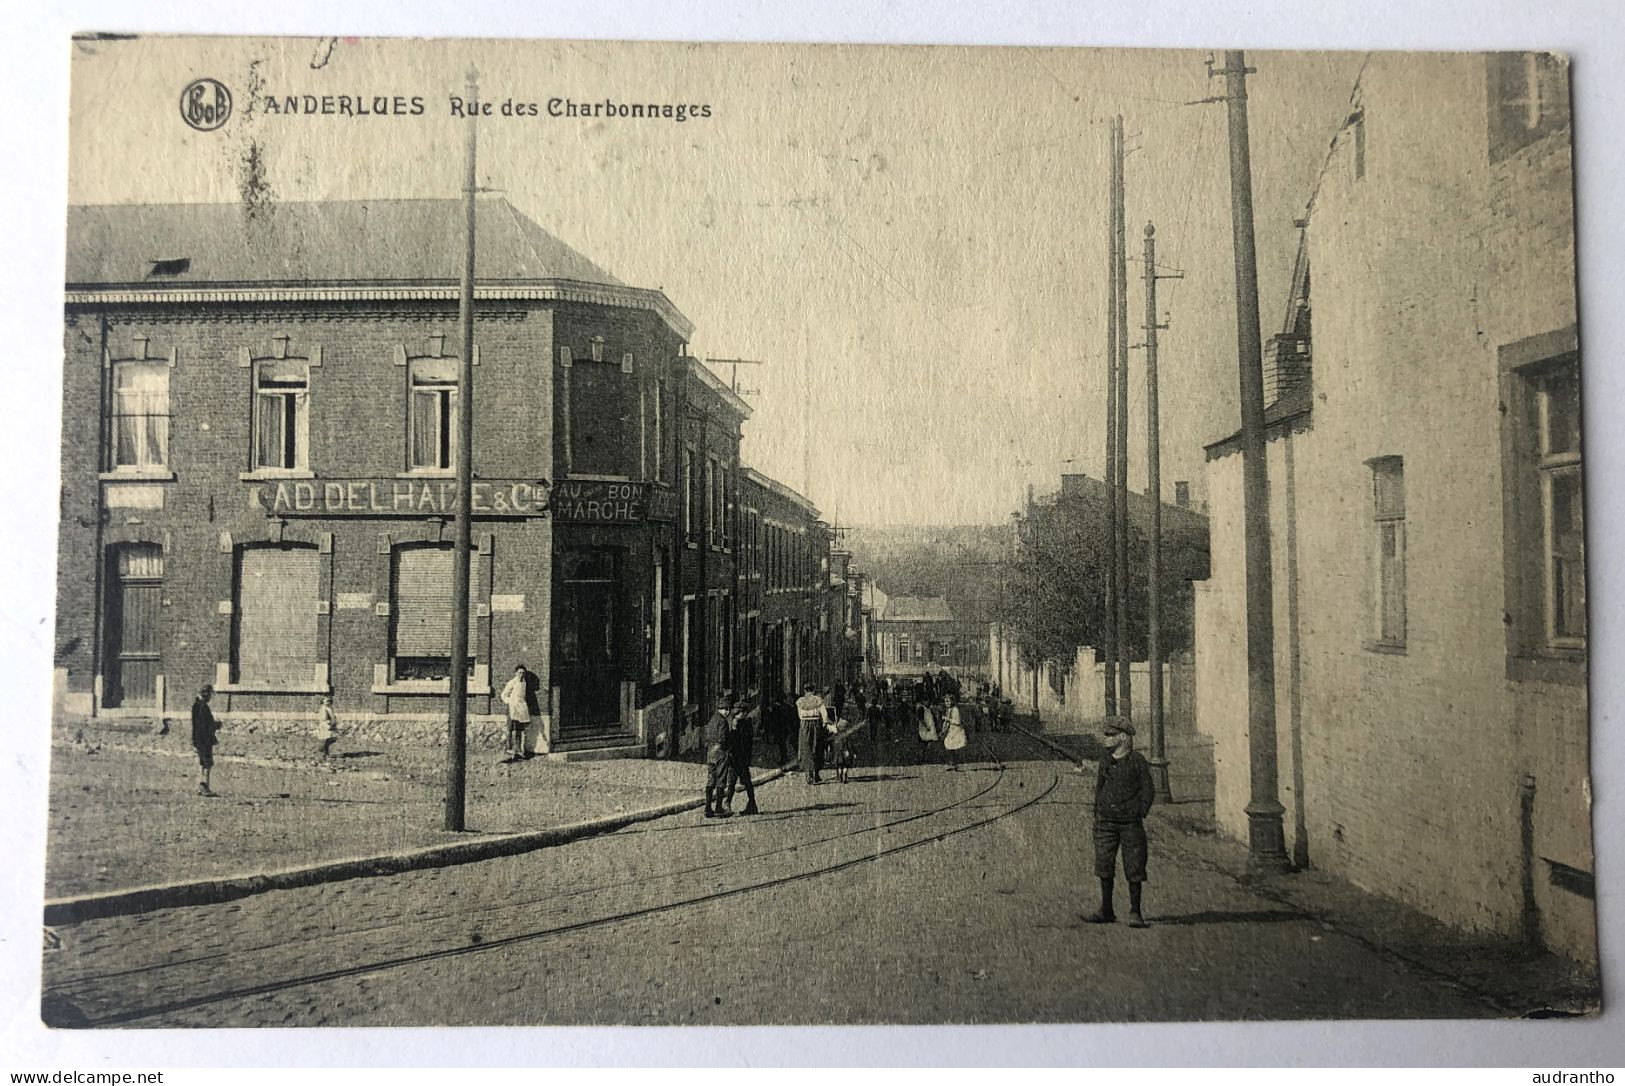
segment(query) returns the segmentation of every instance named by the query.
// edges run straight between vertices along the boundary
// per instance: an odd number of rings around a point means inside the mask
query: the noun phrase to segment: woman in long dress
[[[918,737],[920,741],[920,763],[925,764],[931,746],[938,741],[939,736],[936,716],[929,702],[922,700],[919,705]]]
[[[947,771],[959,771],[961,767],[961,752],[967,744],[967,734],[961,718],[961,711],[956,703],[953,694],[948,694],[945,699],[944,727],[943,742],[948,762]]]

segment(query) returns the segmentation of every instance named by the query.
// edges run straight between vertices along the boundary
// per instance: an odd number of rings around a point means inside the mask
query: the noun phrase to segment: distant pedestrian
[[[730,762],[725,809],[731,811],[734,794],[739,784],[743,784],[747,798],[747,804],[741,814],[754,815],[759,813],[755,795],[751,769],[754,734],[754,718],[758,713],[734,713],[731,718],[731,728],[728,734],[728,753]]]
[[[1131,745],[1136,730],[1127,718],[1116,715],[1105,720],[1104,731],[1108,752],[1100,761],[1096,787],[1094,828],[1095,870],[1101,886],[1101,908],[1085,918],[1088,923],[1102,924],[1115,922],[1113,896],[1117,854],[1121,851],[1124,876],[1129,885],[1130,901],[1129,927],[1146,928],[1142,913],[1142,888],[1147,876],[1148,844],[1143,820],[1153,804],[1155,792],[1149,764]]]
[[[333,708],[331,695],[323,695],[317,712],[316,727],[316,734],[319,741],[319,757],[324,760],[329,758],[331,750],[339,735],[336,716]]]
[[[541,681],[539,677],[522,664],[518,667],[523,670],[524,674],[526,706],[532,722],[540,721],[542,715],[540,699]],[[520,746],[521,755],[527,759],[533,756],[533,751],[527,749],[522,735]]]
[[[731,699],[724,694],[702,730],[702,739],[706,752],[705,818],[730,818],[733,812],[725,805],[730,764],[729,751],[731,724]]]
[[[830,712],[826,728],[826,748],[829,754],[828,763],[834,766],[837,782],[845,784],[848,780],[849,772],[853,760],[843,730],[846,721]]]
[[[809,683],[795,705],[799,725],[798,766],[806,775],[807,782],[812,785],[821,784],[818,759],[820,743],[820,734],[825,714],[825,704],[813,685]]]
[[[789,751],[795,740],[798,720],[796,710],[786,694],[781,692],[776,698],[769,715],[767,733],[775,744],[778,752],[778,764],[782,766],[789,761]]]
[[[945,699],[943,742],[948,765],[948,771],[957,771],[961,770],[962,751],[967,744],[967,735],[960,708],[956,703],[953,694],[948,694]]]
[[[884,720],[885,714],[884,706],[878,699],[868,703],[865,713],[869,737],[871,745],[876,744],[878,740],[880,727]]]
[[[844,683],[837,681],[834,685],[827,700],[834,708],[837,717],[843,717],[847,700],[847,691]]]
[[[918,737],[920,742],[919,759],[921,764],[926,763],[928,751],[939,740],[938,722],[930,702],[922,702],[918,708]]]
[[[213,752],[218,740],[219,725],[210,707],[213,690],[212,685],[204,685],[194,701],[191,712],[192,728],[192,742],[198,757],[201,771],[199,795],[214,797],[210,784],[211,772],[214,763]]]
[[[507,756],[503,762],[516,762],[524,759],[525,734],[531,721],[531,715],[527,698],[526,668],[521,664],[516,666],[514,673],[501,691],[500,698],[506,708],[508,727],[506,744]]]

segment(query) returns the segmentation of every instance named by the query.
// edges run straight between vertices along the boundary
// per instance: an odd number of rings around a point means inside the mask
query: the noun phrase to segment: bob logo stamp
[[[213,78],[200,78],[187,85],[180,98],[180,110],[183,120],[191,127],[199,131],[213,131],[224,125],[232,113],[232,97],[225,85]]]

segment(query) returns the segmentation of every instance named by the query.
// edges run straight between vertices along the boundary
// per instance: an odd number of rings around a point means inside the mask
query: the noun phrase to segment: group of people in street
[[[759,726],[776,745],[781,763],[787,761],[789,736],[796,733],[798,764],[810,785],[821,784],[824,766],[833,765],[843,781],[849,761],[844,735],[853,719],[866,725],[871,742],[900,735],[902,720],[916,718],[920,763],[928,761],[937,744],[942,746],[947,771],[960,771],[973,732],[1010,730],[1011,703],[994,684],[980,683],[972,697],[961,698],[961,683],[944,671],[939,678],[927,674],[910,684],[891,677],[869,684],[856,683],[850,693],[843,682],[822,693],[809,683],[793,704],[782,694],[764,713],[739,710],[725,694],[704,727],[702,738],[706,754],[705,818],[731,818],[736,791],[742,786],[747,798],[741,815],[759,814],[751,771],[755,732]],[[1114,891],[1119,857],[1129,892],[1128,927],[1143,928],[1143,888],[1147,877],[1148,843],[1144,822],[1156,796],[1149,764],[1133,747],[1135,727],[1127,717],[1111,716],[1102,723],[1106,748],[1097,771],[1092,835],[1101,906],[1083,919],[1092,925],[1116,922]],[[508,716],[507,762],[526,758],[525,732],[539,712],[539,680],[521,663],[500,694]],[[202,686],[191,710],[191,740],[200,765],[199,795],[212,798],[211,775],[221,727],[211,707],[213,687]],[[339,734],[330,696],[324,697],[316,717],[318,757],[326,760]]]
[[[706,753],[705,818],[729,818],[734,814],[732,804],[738,787],[743,784],[747,803],[740,815],[755,815],[760,813],[756,800],[750,764],[754,745],[753,735],[756,713],[737,710],[730,696],[724,694],[703,729],[702,738]]]

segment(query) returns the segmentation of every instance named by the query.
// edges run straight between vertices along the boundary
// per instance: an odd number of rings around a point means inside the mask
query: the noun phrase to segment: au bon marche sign
[[[552,485],[543,480],[483,479],[473,481],[471,512],[478,517],[538,517],[551,514],[556,520],[573,523],[638,523],[648,520],[672,520],[676,513],[676,496],[670,489],[643,482],[590,480],[569,480]],[[285,480],[257,482],[250,487],[250,500],[271,516],[355,517],[360,516],[453,516],[458,510],[456,483],[452,479],[365,478],[361,479]]]

